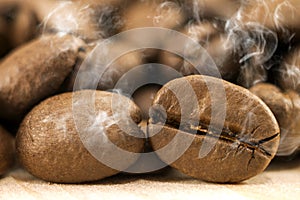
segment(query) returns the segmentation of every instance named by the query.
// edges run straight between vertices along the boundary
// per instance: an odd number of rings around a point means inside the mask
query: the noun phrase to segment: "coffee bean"
[[[228,37],[225,33],[221,33],[224,31],[219,24],[212,22],[208,21],[204,21],[199,23],[193,23],[186,26],[181,32],[182,33],[199,43],[203,49],[200,53],[198,48],[198,50],[191,49],[188,43],[182,49],[182,53],[187,57],[183,59],[179,56],[169,52],[163,51],[160,56],[159,62],[165,65],[169,66],[173,68],[185,76],[188,75],[199,74],[213,76],[221,76],[223,79],[232,81],[236,79],[239,72],[240,65],[238,61],[239,60],[235,52],[235,46],[231,41],[226,38]],[[201,58],[201,56],[203,57],[198,66],[194,66],[186,60],[188,58],[194,60]],[[207,62],[208,54],[216,65],[217,69],[213,70],[211,66]],[[216,70],[218,74],[215,73]]]
[[[127,84],[130,80],[125,80],[126,79],[126,73],[144,63],[144,55],[142,51],[134,51],[130,52],[125,53],[127,54],[122,55],[115,60],[109,65],[107,67],[103,74],[102,74],[98,84],[98,89],[105,90],[114,89],[114,88],[120,79],[125,75],[124,79],[125,84]],[[121,43],[118,43],[112,47],[111,51],[116,51],[113,49],[117,48],[119,50],[123,48],[127,48],[131,46],[130,45],[123,42],[119,42]],[[137,73],[135,77],[137,81],[139,76]],[[126,85],[122,86],[126,87]]]
[[[268,72],[266,69],[264,65],[256,65],[252,63],[254,62],[248,62],[250,63],[246,63],[241,66],[237,79],[237,84],[242,86],[245,88],[249,88],[258,83],[260,83],[266,81],[268,77]]]
[[[66,92],[70,92],[74,90],[75,90],[74,85],[79,71],[81,70],[85,70],[82,65],[84,61],[93,49],[96,46],[92,45],[88,45],[78,51],[78,54],[75,65],[72,71],[61,86],[60,91],[62,91],[62,93]]]
[[[0,176],[2,175],[9,170],[12,166],[14,162],[14,140],[12,136],[1,126],[0,127]]]
[[[214,23],[206,22],[202,22],[198,24],[189,24],[183,28],[180,32],[181,33],[193,39],[199,43],[199,45],[204,46],[209,43],[214,35],[218,34],[218,29],[212,24]],[[159,62],[163,64],[171,67],[180,72],[184,75],[190,75],[194,73],[197,73],[194,67],[178,55],[176,55],[170,52],[166,51],[162,51],[160,55],[159,56]]]
[[[56,182],[75,183],[98,180],[115,174],[127,168],[137,160],[139,154],[129,157],[125,157],[116,150],[120,148],[128,152],[137,153],[142,152],[144,144],[143,135],[137,124],[141,121],[141,116],[139,108],[129,99],[120,95],[107,92],[83,90],[75,93],[67,93],[52,97],[46,100],[37,106],[27,115],[22,124],[17,135],[16,143],[18,156],[21,163],[29,172],[38,177],[47,181]],[[116,164],[117,168],[110,166],[111,163]],[[94,102],[89,103],[93,98]],[[134,123],[129,123],[130,119]],[[128,110],[129,114],[124,112]]]
[[[236,25],[240,26],[255,25],[259,28],[259,26],[263,26],[277,33],[279,38],[283,41],[288,42],[293,38],[299,41],[300,37],[300,33],[299,12],[300,4],[298,0],[288,0],[290,1],[282,0],[276,0],[272,1],[266,0],[255,0],[243,2],[243,5],[240,10],[232,19]]]
[[[101,39],[109,37],[119,32],[123,26],[124,23],[122,17],[122,6],[128,3],[120,0],[99,1],[89,0],[83,1],[77,1],[73,2],[69,1],[55,2],[48,2],[50,9],[44,9],[44,12],[39,12],[39,17],[43,22],[42,26],[44,32],[58,33],[62,32],[65,33],[72,34],[88,42],[90,42]],[[35,9],[43,8],[43,6],[40,2],[36,2]]]
[[[133,80],[133,77],[136,81],[144,78],[140,73],[131,74],[135,76],[130,76],[130,71],[142,64],[143,64],[145,59],[143,50],[129,51],[133,45],[123,41],[118,41],[102,48],[96,47],[96,48],[89,50],[85,53],[76,67],[75,71],[72,75],[68,84],[69,88],[73,88],[76,79],[77,82],[75,86],[74,90],[85,89],[94,89],[105,90],[120,89],[115,87],[116,85],[121,78],[123,78],[124,84],[117,85],[124,89],[130,87],[126,85]],[[101,62],[106,59],[107,62]]]
[[[299,127],[300,121],[300,99],[299,95],[295,92],[290,90],[291,91],[284,92],[274,85],[266,83],[260,83],[250,88],[250,91],[259,97],[264,101],[274,114],[277,120],[280,127],[280,144],[276,155],[281,156],[287,156],[293,154],[296,150],[300,148],[300,125]]]
[[[33,105],[45,98],[55,93],[72,70],[74,66],[80,47],[84,46],[82,41],[70,36],[49,35],[37,39],[17,49],[5,58],[0,65],[0,118],[14,120],[20,119]]]
[[[149,110],[152,104],[154,98],[156,94],[161,87],[160,85],[153,84],[149,84],[144,86],[143,86],[136,90],[132,96],[135,103],[138,105],[142,112],[142,118],[148,120],[149,118]]]
[[[148,0],[143,1],[136,1],[125,10],[123,14],[124,24],[122,31],[126,31],[131,30],[137,28],[143,28],[150,27],[161,28],[174,29],[181,28],[187,20],[187,16],[183,9],[182,4],[178,1],[160,0],[154,1]],[[146,53],[148,58],[153,59],[149,61],[151,62],[158,55],[159,51],[158,49],[146,49],[144,52]],[[137,38],[135,34],[127,34],[125,40],[126,40],[132,43],[137,43]],[[159,46],[164,42],[161,37],[156,37],[155,40],[151,41],[151,45],[155,46]],[[150,36],[153,33],[148,33],[145,31],[142,38],[154,38]]]
[[[153,102],[149,128],[149,135],[152,146],[161,159],[182,172],[193,177],[212,182],[239,182],[252,177],[262,172],[268,165],[271,160],[275,155],[279,142],[279,128],[276,119],[270,110],[261,100],[246,89],[216,78],[198,75],[195,75],[173,80],[166,84],[157,94]]]
[[[276,33],[264,27],[260,27],[252,24],[244,27],[232,27],[230,31],[231,33],[229,39],[235,43],[235,51],[239,57],[240,69],[236,80],[237,84],[242,86],[248,88],[258,83],[268,81],[268,71],[272,66],[273,64],[271,60],[275,54],[278,48],[278,39]]]
[[[226,34],[224,35],[220,34],[215,37],[211,42],[209,42],[205,48],[208,53],[211,57],[215,63],[219,71],[222,78],[229,81],[233,81],[236,77],[239,71],[240,67],[240,65],[238,57],[235,51],[235,48],[234,43],[227,39],[228,36]]]
[[[127,30],[136,28],[149,27],[154,27],[173,28],[180,27],[185,22],[186,18],[185,14],[179,3],[175,1],[170,1],[162,0],[154,1],[147,0],[143,1],[137,1],[126,10],[124,14],[125,25],[123,30]]]
[[[300,81],[299,83],[300,75],[299,71],[300,69],[300,48],[298,47],[291,51],[285,58],[284,56],[283,61],[279,67],[273,69],[273,78],[275,83],[281,88],[285,90],[294,90],[300,93]]]
[[[1,43],[0,52],[1,57],[7,53],[11,50],[24,43],[32,39],[36,35],[37,31],[37,19],[35,14],[32,8],[23,1],[15,0],[2,0],[0,4],[0,45]]]
[[[184,0],[186,1],[182,1],[188,13],[192,15],[193,17],[197,19],[206,18],[219,18],[224,20],[229,19],[240,9],[241,5],[242,4],[240,0],[208,0],[210,1],[204,0]]]
[[[238,54],[240,66],[240,71],[237,78],[236,83],[244,87],[249,88],[258,83],[267,81],[268,77],[268,71],[272,66],[273,63],[270,61],[275,54],[278,49],[278,46],[281,41],[278,40],[278,36],[276,32],[268,27],[267,27],[262,24],[256,23],[256,21],[247,23],[238,21],[240,16],[236,14],[237,20],[233,18],[228,22],[226,28],[226,32],[228,32],[228,40],[234,43],[235,53]],[[239,12],[243,13],[244,9]]]

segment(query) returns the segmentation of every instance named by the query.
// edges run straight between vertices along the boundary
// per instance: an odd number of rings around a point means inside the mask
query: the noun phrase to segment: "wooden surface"
[[[288,162],[276,161],[271,164],[265,172],[249,180],[237,185],[229,184],[217,184],[207,183],[187,177],[173,170],[169,170],[162,174],[150,175],[133,175],[121,174],[93,183],[76,185],[74,184],[56,184],[44,182],[33,177],[23,170],[17,169],[8,174],[7,176],[0,179],[0,199],[7,200],[14,199],[53,199],[57,200],[62,199],[72,200],[87,199],[113,199],[124,200],[145,199],[149,200],[157,199],[161,200],[176,199],[180,200],[187,199],[195,200],[198,199],[224,199],[224,197],[232,199],[266,199],[270,200],[277,199],[300,199],[300,156],[294,160]]]

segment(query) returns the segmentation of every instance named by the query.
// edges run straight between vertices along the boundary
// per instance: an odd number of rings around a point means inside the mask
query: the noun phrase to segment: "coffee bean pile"
[[[300,39],[300,2],[296,0],[253,0],[249,1],[229,0],[77,0],[70,1],[45,0],[0,0],[0,176],[13,168],[15,158],[31,174],[46,181],[61,183],[78,183],[98,180],[122,172],[151,172],[159,169],[143,170],[156,162],[164,163],[160,168],[170,166],[192,177],[210,182],[227,183],[238,183],[263,172],[275,156],[291,156],[299,152],[300,146]],[[114,46],[98,50],[98,46],[115,35],[151,27],[181,35],[200,46],[200,50],[190,44],[158,37],[150,44],[159,48],[135,48],[135,40],[145,40],[153,34],[149,32],[142,35],[125,35],[113,40]],[[112,55],[129,49],[135,49],[118,56],[105,66],[94,55]],[[157,161],[145,162],[140,155],[153,152]],[[166,50],[170,46],[178,48],[177,53]],[[147,68],[135,69],[155,63],[168,69],[151,65]],[[130,83],[146,83],[136,88]],[[155,77],[161,84],[151,82]],[[198,60],[197,65],[192,64],[192,60]],[[212,60],[214,64],[209,64],[208,60]]]

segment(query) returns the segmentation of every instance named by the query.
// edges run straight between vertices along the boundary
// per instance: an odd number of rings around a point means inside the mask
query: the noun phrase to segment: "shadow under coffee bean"
[[[150,118],[149,133],[150,140],[153,148],[161,159],[180,171],[186,174],[206,181],[223,183],[228,182],[240,182],[261,173],[267,167],[269,163],[275,155],[279,144],[279,128],[276,119],[268,107],[258,98],[247,90],[243,88],[222,80],[211,77],[197,75],[176,79],[166,84],[157,94],[154,100]],[[224,87],[226,99],[223,106],[226,106],[225,113],[221,113],[222,102],[212,98],[211,94],[217,92],[220,86]],[[225,119],[224,124],[209,124],[213,121],[212,114],[213,106],[217,106],[217,116],[225,115]],[[207,142],[211,149],[205,156],[200,157],[199,153],[203,144]],[[187,144],[187,149],[182,151],[182,155],[179,154],[179,158],[170,163],[169,161],[181,151],[182,144],[190,140],[192,144]],[[180,107],[180,99],[191,100],[187,103],[184,103],[187,108]],[[174,148],[166,148],[172,141],[174,142]],[[216,127],[223,127],[219,135]],[[183,113],[183,109],[193,111],[189,113]],[[194,94],[197,102],[191,102]],[[187,86],[192,87],[192,92]],[[182,136],[178,139],[178,134]],[[211,103],[217,101],[217,103]]]

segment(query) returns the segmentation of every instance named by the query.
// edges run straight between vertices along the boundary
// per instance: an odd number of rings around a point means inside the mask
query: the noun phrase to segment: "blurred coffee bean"
[[[165,0],[138,0],[130,6],[124,13],[124,17],[125,23],[123,30],[127,30],[136,28],[149,27],[157,27],[170,28],[170,29],[182,26],[186,19],[186,17],[182,7],[177,1]]]
[[[122,76],[126,75],[126,73],[143,63],[143,57],[142,52],[138,51],[133,51],[121,56],[115,60],[114,60],[112,64],[108,66],[108,67],[104,72],[99,81],[100,81],[98,85],[98,89],[106,90],[109,89],[113,89],[118,82]],[[127,83],[131,81],[133,81],[125,77],[128,80],[124,80],[123,84],[125,84],[124,87],[126,87]],[[137,73],[135,78],[139,78]]]
[[[60,89],[61,93],[68,92],[75,90],[74,86],[75,84],[76,78],[79,71],[80,70],[84,70],[82,65],[87,56],[88,56],[95,46],[94,44],[92,45],[86,45],[86,46],[81,48],[81,51],[78,52],[78,54],[75,65],[72,71],[66,79],[62,85]]]
[[[281,136],[280,139],[280,144],[276,155],[281,156],[287,156],[293,154],[296,150],[300,148],[300,99],[299,95],[295,92],[290,90],[291,91],[284,92],[274,85],[266,83],[260,83],[250,88],[251,93],[252,92],[262,99],[268,106],[274,114],[277,120],[280,127]]]
[[[29,5],[27,5],[26,1],[16,0],[0,0],[0,58],[6,54],[11,50],[24,43],[28,41],[34,37],[36,33],[37,20],[36,16],[34,12]]]
[[[204,23],[196,24],[189,24],[180,31],[180,33],[184,34],[197,42],[201,45],[203,46],[209,42],[214,35],[218,34],[218,31],[215,26],[211,23],[207,22],[202,22]],[[162,51],[159,59],[160,63],[164,64],[171,67],[185,75],[191,74],[196,70],[192,66],[189,66],[187,62],[182,58],[179,56],[167,51]],[[192,67],[190,70],[188,67]]]
[[[233,41],[228,40],[228,36],[225,34],[219,34],[221,35],[217,35],[210,43],[209,42],[205,48],[215,63],[219,71],[222,78],[226,80],[230,81],[234,80],[238,73],[240,68],[240,64],[238,61],[238,56],[236,55],[234,43],[231,42]]]
[[[205,75],[216,76],[216,70],[223,79],[228,80],[234,80],[239,72],[239,65],[237,56],[235,54],[235,48],[233,43],[228,39],[226,34],[224,34],[222,28],[219,27],[219,25],[208,21],[204,21],[199,23],[193,23],[186,26],[181,32],[200,44],[202,48],[195,50],[190,48],[189,44],[182,48],[182,54],[187,57],[183,59],[178,55],[164,51],[161,53],[159,62],[163,64],[171,67],[175,69],[185,76],[195,74],[201,74]],[[200,57],[200,63],[197,67],[197,69],[190,63],[186,60],[187,58],[193,60],[198,60]],[[208,57],[204,54],[207,53],[212,59],[216,65],[218,69],[212,69],[211,64],[207,62]],[[203,47],[203,52],[198,52],[202,50]]]
[[[297,47],[286,55],[283,59],[283,61],[279,67],[273,69],[273,78],[275,83],[281,88],[285,90],[289,90],[289,89],[297,91],[299,94],[300,90],[300,47]]]
[[[225,20],[230,18],[240,9],[242,0],[184,0],[182,1],[185,6],[187,10],[191,15],[192,12],[192,16],[197,19],[204,18],[216,18],[214,17],[220,18]]]
[[[66,78],[72,71],[76,61],[78,53],[85,44],[82,40],[69,35],[46,35],[38,38],[18,48],[6,57],[0,64],[0,118],[13,121],[22,119],[23,116],[36,104],[42,100],[56,93]]]
[[[132,48],[130,43],[123,41],[118,41],[99,49],[99,46],[97,46],[92,51],[88,53],[84,61],[81,65],[77,67],[78,72],[73,74],[75,77],[72,78],[74,83],[77,78],[74,90],[81,89],[90,89],[111,90],[116,89],[125,90],[130,89],[130,85],[133,81],[137,81],[143,78],[140,72],[135,71],[134,68],[144,63],[144,55],[142,50],[132,51],[128,51]],[[117,88],[115,88],[117,83],[119,83]],[[121,82],[121,78],[123,78]]]
[[[13,165],[14,161],[14,151],[15,153],[14,147],[15,149],[14,141],[13,137],[0,125],[0,176],[7,172]]]
[[[135,92],[132,97],[133,97],[134,102],[136,103],[141,110],[143,119],[149,119],[149,109],[150,109],[155,96],[158,91],[161,87],[160,85],[153,84],[149,84],[141,87],[137,90]]]
[[[123,31],[131,30],[136,28],[151,27],[173,29],[177,29],[183,26],[187,19],[186,14],[180,2],[172,0],[137,0],[130,6],[124,12],[124,26],[122,30]],[[148,49],[144,52],[152,59],[158,56],[159,51],[156,49]],[[124,39],[135,43],[137,37],[141,37],[134,34],[128,34]],[[155,46],[159,46],[164,43],[163,39],[158,39],[155,41],[151,41],[151,44]],[[147,33],[145,30],[143,38],[151,38],[151,33]],[[157,34],[157,38],[161,37]]]
[[[264,66],[265,65],[256,65],[252,63],[247,63],[242,65],[237,79],[237,84],[242,86],[246,88],[249,88],[258,83],[266,81],[268,77],[268,73]]]
[[[121,17],[122,13],[122,8],[126,3],[128,1],[114,0],[105,1],[103,0],[99,1],[85,0],[72,2],[70,1],[63,1],[54,3],[49,2],[51,9],[46,9],[43,4],[39,3],[36,4],[36,8],[44,11],[39,13],[39,17],[43,22],[42,26],[42,30],[48,32],[61,32],[73,34],[79,37],[84,40],[88,41],[92,41],[104,38],[111,36],[115,34],[120,30],[123,25],[123,21]]]
[[[278,33],[281,40],[289,41],[293,38],[300,40],[300,20],[299,22],[300,15],[299,11],[300,7],[300,1],[296,0],[252,0],[250,1],[244,1],[242,7],[236,15],[231,20],[235,25],[242,26],[252,24],[259,26],[264,26]]]
[[[275,54],[278,49],[279,42],[277,35],[277,33],[262,25],[257,24],[253,23],[241,23],[243,24],[235,23],[233,19],[231,22],[226,25],[225,29],[228,35],[228,39],[234,43],[235,53],[238,54],[240,66],[240,72],[237,79],[237,83],[242,86],[248,88],[260,82],[265,82],[267,79],[268,70],[271,68],[270,61]]]

